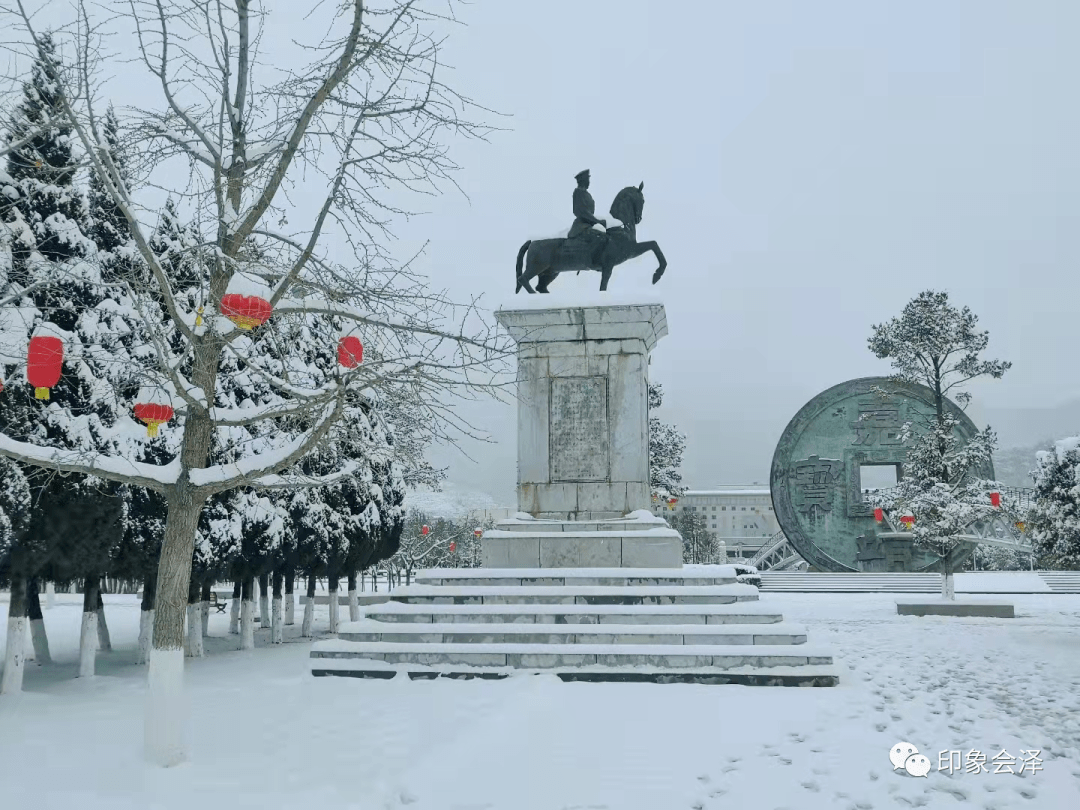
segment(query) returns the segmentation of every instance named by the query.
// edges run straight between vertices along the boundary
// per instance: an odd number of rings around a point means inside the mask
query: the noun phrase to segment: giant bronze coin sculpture
[[[940,557],[931,551],[914,546],[909,540],[882,539],[876,535],[889,529],[875,521],[872,507],[867,503],[863,476],[867,467],[893,467],[901,478],[906,451],[899,434],[907,422],[917,426],[934,413],[933,391],[923,386],[874,377],[852,380],[833,387],[813,398],[794,417],[784,431],[773,456],[770,481],[776,519],[791,545],[813,566],[826,571],[933,571],[939,569]],[[953,402],[946,400],[947,412],[958,420],[957,434],[965,443],[979,431],[969,418]],[[954,566],[970,556],[973,547],[965,544],[953,553]],[[979,474],[991,480],[995,475],[991,464]]]

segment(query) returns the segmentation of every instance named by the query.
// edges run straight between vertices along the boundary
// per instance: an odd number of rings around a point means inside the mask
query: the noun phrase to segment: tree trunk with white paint
[[[281,572],[275,571],[273,575],[272,585],[273,589],[272,611],[271,640],[271,644],[279,644],[283,643],[282,607],[282,594],[283,578]]]
[[[46,583],[46,600],[45,609],[52,609],[55,605],[55,587],[54,582],[50,581]]]
[[[942,598],[946,600],[955,600],[955,587],[953,569],[951,563],[951,549],[947,549],[942,558]]]
[[[315,575],[308,575],[307,589],[302,626],[302,636],[306,638],[312,637],[312,631],[314,607],[316,580]]]
[[[51,655],[39,597],[39,581],[31,578],[28,582],[27,595],[27,613],[30,629],[35,659],[39,665],[46,665],[52,663]]]
[[[106,652],[112,652],[110,632],[106,621],[102,596],[99,589],[97,601],[97,629],[99,645],[99,649]]]
[[[168,494],[168,511],[157,576],[152,647],[149,664],[147,708],[144,727],[145,755],[150,762],[167,768],[186,760],[185,725],[187,716],[183,686],[184,656],[184,620],[198,520],[205,497],[192,488],[182,475],[181,480]],[[213,425],[204,415],[195,413],[187,417],[181,456],[188,468],[204,464],[209,448]],[[204,378],[199,380],[208,390],[214,390]]]
[[[259,593],[259,603],[260,621],[261,629],[269,629],[271,626],[271,618],[269,604],[270,591],[269,576],[266,572],[258,577]]]
[[[294,587],[294,572],[290,571],[285,575],[284,592],[284,609],[285,625],[294,625],[295,600]]]
[[[156,582],[156,572],[152,571],[144,577],[143,592],[140,614],[140,628],[138,644],[138,664],[147,664],[150,659],[150,652],[154,619],[154,609]]]
[[[239,622],[241,599],[241,583],[238,579],[234,584],[233,591],[229,629],[229,634],[239,634]]]
[[[78,678],[93,678],[95,674],[96,653],[98,645],[98,612],[99,578],[95,575],[88,575],[85,579],[83,608],[80,641],[80,661]]]
[[[357,596],[357,579],[355,574],[348,575],[348,602],[350,621],[353,622],[359,621],[360,614]]]
[[[955,600],[955,590],[954,575],[950,572],[943,574],[942,585],[942,598],[946,600]]]
[[[212,594],[212,589],[210,584],[204,584],[202,588],[200,608],[201,614],[201,630],[203,637],[208,636],[208,628],[210,613],[210,602]]]
[[[328,603],[329,609],[329,632],[332,634],[337,634],[339,630],[339,596],[338,592],[339,580],[338,575],[335,573],[329,576],[328,580],[329,599]]]
[[[25,659],[27,627],[27,601],[26,596],[27,584],[25,579],[19,576],[12,577],[7,627],[5,661],[2,681],[0,681],[0,694],[13,694],[21,691],[25,666]]]
[[[252,596],[255,583],[251,577],[244,579],[242,584],[241,621],[241,649],[247,650],[254,649],[254,625],[256,604]]]

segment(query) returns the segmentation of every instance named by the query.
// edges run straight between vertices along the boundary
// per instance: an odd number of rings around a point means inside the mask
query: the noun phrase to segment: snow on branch
[[[190,470],[188,474],[189,479],[194,485],[207,489],[210,493],[221,492],[251,483],[255,479],[275,474],[297,463],[316,447],[345,413],[341,398],[327,408],[322,418],[310,431],[297,437],[272,451],[252,455],[231,463]]]
[[[93,452],[42,447],[29,443],[15,440],[0,432],[0,455],[44,469],[68,473],[76,473],[160,491],[176,483],[180,470],[180,464],[178,460],[162,466],[144,463]]]

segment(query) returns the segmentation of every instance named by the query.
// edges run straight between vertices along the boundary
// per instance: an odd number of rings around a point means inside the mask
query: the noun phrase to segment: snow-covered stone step
[[[587,666],[579,667],[552,667],[540,669],[516,669],[512,667],[488,667],[443,664],[439,665],[391,664],[379,660],[333,659],[312,660],[312,675],[317,676],[336,676],[387,679],[402,676],[415,680],[440,678],[465,679],[498,679],[534,675],[554,675],[564,681],[726,684],[736,684],[752,686],[798,686],[827,687],[839,684],[839,668],[835,666],[774,666],[765,668],[749,667],[696,667],[674,670],[661,667],[640,666],[634,667]]]
[[[646,586],[719,585],[736,584],[738,580],[734,565],[698,566],[693,569],[619,568],[565,569],[553,568],[529,569],[496,569],[486,568],[464,569],[434,569],[418,572],[414,581],[419,585],[526,586],[597,585],[602,586]]]
[[[721,627],[705,625],[623,625],[531,623],[527,624],[457,623],[392,623],[367,620],[342,625],[338,634],[339,640],[359,642],[412,643],[480,643],[575,644],[763,645],[800,645],[806,642],[806,628],[792,624],[728,624]]]
[[[718,605],[579,605],[511,604],[457,605],[407,604],[393,601],[382,605],[369,607],[364,611],[367,618],[383,622],[414,623],[525,623],[650,625],[655,624],[703,625],[724,624],[772,624],[782,621],[782,616],[771,606],[755,601]]]
[[[394,664],[464,664],[478,666],[505,666],[528,669],[545,669],[554,667],[613,666],[651,666],[677,669],[687,667],[721,667],[819,666],[833,664],[831,651],[814,645],[730,645],[689,645],[531,644],[519,643],[485,644],[354,642],[333,639],[315,642],[310,653],[311,659],[350,659],[379,660]]]
[[[932,573],[793,572],[775,572],[765,571],[760,574],[761,580],[760,590],[764,592],[869,592],[928,593],[941,592],[941,575]]]
[[[675,586],[602,586],[588,585],[528,587],[519,585],[493,586],[451,586],[413,585],[396,589],[392,597],[394,601],[409,603],[448,604],[591,604],[655,605],[666,604],[723,604],[758,600],[758,588],[749,585],[730,584],[702,586],[691,585]]]
[[[1045,571],[1038,574],[1052,591],[1052,592],[1057,593],[1080,594],[1080,571]]]

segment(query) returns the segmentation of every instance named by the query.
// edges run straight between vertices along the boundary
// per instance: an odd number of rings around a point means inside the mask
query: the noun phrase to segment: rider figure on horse
[[[577,186],[573,193],[573,211],[575,219],[567,235],[567,240],[574,240],[574,246],[580,246],[582,253],[592,258],[604,239],[604,233],[592,227],[599,224],[606,229],[606,220],[600,219],[594,215],[595,203],[588,190],[590,182],[590,170],[584,170],[576,175]]]

